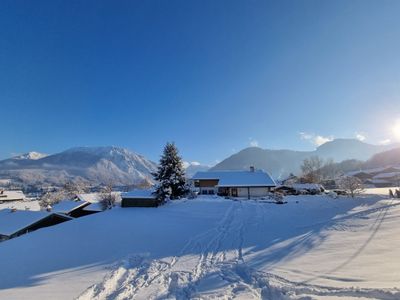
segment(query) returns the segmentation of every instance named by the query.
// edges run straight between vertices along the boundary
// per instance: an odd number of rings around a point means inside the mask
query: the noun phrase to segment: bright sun
[[[395,124],[392,128],[392,131],[394,135],[397,139],[400,139],[400,120],[397,120]]]

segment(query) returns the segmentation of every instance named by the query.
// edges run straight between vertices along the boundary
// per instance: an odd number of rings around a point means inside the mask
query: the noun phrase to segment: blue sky
[[[400,138],[392,130],[400,116],[400,1],[214,1],[5,1],[0,2],[0,87],[1,137],[0,158],[33,150],[51,154],[75,146],[117,145],[139,152],[154,160],[158,159],[165,141],[175,141],[185,160],[210,164],[250,145],[271,148],[313,149],[320,143],[335,137],[357,137],[371,143],[386,143]]]

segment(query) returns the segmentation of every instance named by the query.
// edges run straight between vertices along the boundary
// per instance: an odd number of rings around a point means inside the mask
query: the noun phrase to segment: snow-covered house
[[[16,210],[14,209],[4,209],[0,211],[0,241],[1,241],[16,237],[21,235],[41,228],[55,225],[72,219],[71,217],[61,214],[44,211]]]
[[[276,185],[276,183],[268,173],[261,170],[256,170],[252,166],[249,171],[217,171],[197,172],[192,178],[195,187],[199,189],[199,194],[217,194],[222,196],[239,197],[244,197],[248,198],[255,197],[262,197],[267,195]]]
[[[400,183],[400,166],[389,166],[385,167],[356,171],[350,172],[345,175],[349,176],[353,176],[359,178],[363,183],[367,185],[371,185],[377,187],[387,187],[398,186]]]
[[[161,202],[155,195],[153,190],[149,189],[138,189],[133,191],[121,194],[121,207],[155,207],[160,206]]]
[[[0,189],[0,203],[6,202],[17,201],[23,201],[25,200],[25,196],[23,192],[21,191],[9,191]]]

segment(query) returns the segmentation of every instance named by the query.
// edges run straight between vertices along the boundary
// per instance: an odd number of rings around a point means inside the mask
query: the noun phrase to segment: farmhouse
[[[25,200],[25,196],[23,192],[21,191],[9,191],[0,189],[0,203],[6,202],[17,201],[23,201]]]
[[[161,201],[153,194],[154,190],[148,190],[144,189],[142,190],[138,189],[130,192],[124,193],[121,194],[121,207],[156,207],[160,205]]]
[[[221,171],[197,172],[192,178],[195,187],[199,189],[199,194],[217,194],[221,196],[240,197],[245,197],[249,199],[252,197],[262,197],[267,195],[276,184],[269,174],[261,170],[256,170],[252,166],[249,171]]]
[[[73,219],[70,217],[62,214],[52,213],[44,211],[16,210],[14,209],[4,209],[0,211],[0,241],[1,241],[16,237],[21,235],[41,228],[55,225]]]

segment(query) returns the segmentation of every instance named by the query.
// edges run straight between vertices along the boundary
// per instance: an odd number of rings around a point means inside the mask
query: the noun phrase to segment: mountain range
[[[157,164],[144,156],[120,147],[77,147],[58,153],[50,155],[32,152],[0,161],[0,179],[8,179],[28,185],[60,185],[70,181],[82,181],[93,184],[106,183],[112,183],[116,185],[131,185],[146,180],[152,182],[152,173],[157,169]],[[254,147],[247,148],[231,156],[214,166],[210,170],[245,170],[251,166],[268,171],[275,178],[281,178],[286,176],[290,173],[299,173],[302,162],[306,157],[317,156],[338,162],[337,166],[344,171],[351,171],[355,169],[373,167],[379,167],[396,164],[400,164],[400,145],[373,145],[351,139],[338,139],[323,144],[313,151],[273,150]],[[208,170],[209,166],[202,165],[196,162],[185,162],[186,176],[191,177],[195,172]]]
[[[151,173],[156,170],[156,164],[143,156],[123,148],[115,147],[82,147],[74,148],[52,155],[44,155],[36,152],[32,152],[4,160],[0,161],[0,178],[10,178],[21,182],[25,184],[42,184],[57,185],[62,184],[68,181],[86,181],[94,184],[111,182],[116,185],[128,185],[136,183],[146,179],[152,181]]]
[[[312,151],[276,150],[264,149],[257,147],[249,147],[231,156],[214,166],[211,170],[230,170],[247,169],[251,166],[261,169],[267,170],[274,178],[281,178],[286,176],[290,173],[299,173],[303,160],[312,156],[318,156],[323,159],[331,159],[336,162],[353,159],[363,161],[369,160],[372,156],[378,153],[400,147],[398,144],[386,145],[373,145],[354,139],[336,139],[319,146],[316,150]]]

